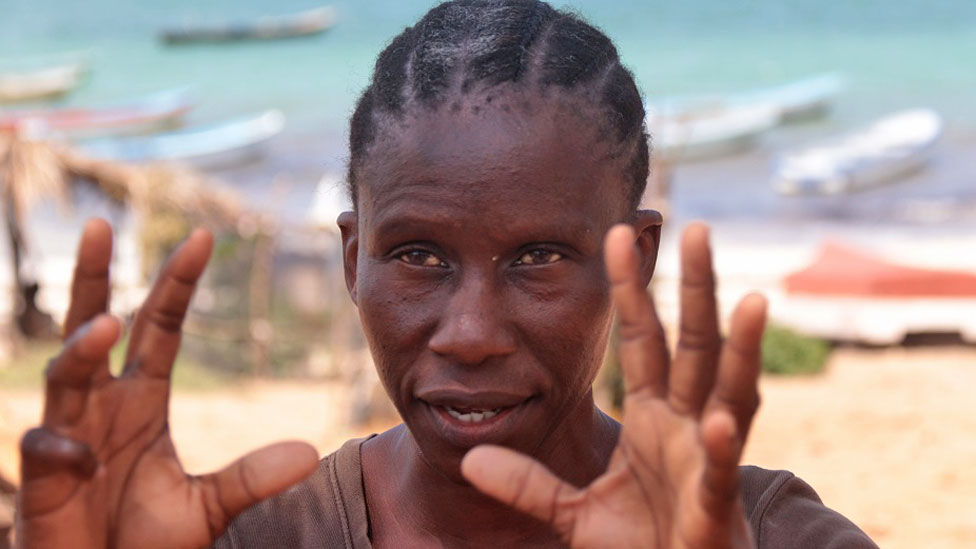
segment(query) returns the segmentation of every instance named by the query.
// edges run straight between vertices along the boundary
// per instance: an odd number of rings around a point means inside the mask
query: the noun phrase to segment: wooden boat
[[[335,22],[335,10],[330,6],[325,6],[291,15],[260,18],[251,22],[245,22],[192,26],[185,26],[163,30],[159,36],[166,44],[180,44],[200,42],[227,42],[249,40],[270,40],[306,36],[321,33],[333,26]]]
[[[944,123],[937,113],[928,109],[914,109],[893,114],[877,121],[863,129],[824,143],[784,154],[777,163],[772,182],[774,189],[781,194],[837,194],[862,190],[901,178],[924,167],[942,133]]]
[[[73,140],[97,137],[142,134],[177,125],[192,106],[188,87],[156,92],[143,98],[112,106],[85,108],[61,108],[0,111],[0,131],[10,131],[36,138]]]
[[[657,110],[674,117],[693,116],[697,113],[710,112],[731,108],[739,109],[756,106],[763,106],[776,109],[780,123],[811,119],[825,115],[829,110],[833,101],[844,87],[844,79],[837,73],[824,73],[792,82],[741,93],[725,95],[716,95],[712,94],[673,98],[660,100],[655,105]]]
[[[736,153],[747,149],[754,145],[760,135],[777,124],[779,115],[777,110],[767,106],[750,106],[737,108],[725,108],[677,116],[650,111],[647,118],[647,124],[651,137],[656,159],[675,162],[703,160]]]
[[[906,335],[917,333],[958,333],[964,340],[976,342],[976,317],[971,313],[976,304],[976,273],[967,271],[926,268],[899,264],[846,245],[833,242],[824,245],[810,265],[785,277],[783,283],[786,299],[780,310],[801,311],[788,321],[791,326],[804,332],[833,339],[862,341],[874,344],[891,344],[901,342]]]
[[[83,60],[73,60],[54,64],[36,67],[0,68],[0,102],[17,102],[53,98],[64,94],[77,87],[87,70],[87,62]]]
[[[769,105],[778,110],[781,122],[787,122],[811,119],[823,116],[828,112],[833,101],[844,87],[843,77],[834,73],[828,73],[789,83],[734,95],[729,100],[729,104],[734,106],[753,105]]]
[[[174,132],[149,136],[92,140],[81,143],[82,150],[93,157],[133,162],[151,162],[156,161],[186,163],[203,168],[224,167],[242,162],[256,155],[265,143],[280,132],[284,126],[284,116],[279,110],[270,110],[259,114],[229,120],[221,123]]]

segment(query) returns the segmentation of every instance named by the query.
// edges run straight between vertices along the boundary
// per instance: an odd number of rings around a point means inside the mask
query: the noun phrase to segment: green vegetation
[[[0,365],[0,387],[7,389],[29,389],[42,387],[44,371],[49,360],[60,352],[60,344],[53,342],[29,342],[18,356],[6,364]],[[175,390],[194,391],[208,391],[232,386],[237,380],[183,356],[177,358],[173,376],[173,385]],[[114,372],[118,373],[124,358],[125,342],[116,345],[111,354],[111,362]]]
[[[762,343],[762,372],[779,375],[810,375],[822,372],[831,350],[830,342],[817,338],[803,335],[782,326],[772,324],[767,326]]]
[[[831,344],[825,340],[800,334],[788,328],[771,323],[766,327],[762,343],[762,372],[775,375],[814,375],[822,372],[831,351]],[[611,335],[611,344],[603,366],[604,370],[598,383],[607,384],[611,393],[613,405],[619,409],[622,407],[624,393],[623,380],[616,349],[618,337],[616,328]]]

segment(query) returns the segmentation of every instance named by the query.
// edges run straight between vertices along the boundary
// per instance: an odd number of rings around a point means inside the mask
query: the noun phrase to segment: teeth
[[[468,422],[480,422],[491,418],[495,416],[500,412],[501,408],[497,408],[492,410],[480,410],[462,413],[449,406],[445,407],[450,416],[461,421]]]

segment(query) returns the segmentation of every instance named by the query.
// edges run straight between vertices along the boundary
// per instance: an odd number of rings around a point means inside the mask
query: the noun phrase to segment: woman
[[[822,506],[807,486],[787,473],[737,467],[757,401],[756,384],[766,302],[753,294],[739,304],[726,342],[719,335],[706,228],[694,224],[684,233],[681,332],[676,353],[670,357],[646,287],[654,270],[661,216],[637,209],[649,168],[642,98],[608,38],[578,18],[532,0],[466,1],[440,5],[387,46],[351,120],[349,184],[355,210],[340,215],[347,286],[360,315],[382,381],[405,423],[370,439],[351,441],[320,462],[310,446],[292,441],[260,450],[209,476],[187,477],[180,467],[167,431],[168,378],[178,346],[181,320],[211,248],[211,236],[195,231],[169,262],[133,324],[123,375],[111,377],[106,354],[121,332],[120,323],[106,315],[110,231],[103,222],[90,222],[82,237],[63,352],[49,368],[44,420],[25,437],[20,535],[26,547],[271,547],[559,546],[600,547],[874,547],[856,527]],[[628,389],[622,426],[595,407],[590,388],[605,350],[615,309],[621,330],[620,354]]]

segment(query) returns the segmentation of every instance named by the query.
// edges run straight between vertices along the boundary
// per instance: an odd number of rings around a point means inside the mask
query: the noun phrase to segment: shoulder
[[[745,510],[759,549],[776,549],[816,547],[826,549],[878,549],[864,532],[842,515],[826,507],[811,486],[788,471],[774,471],[752,466],[742,466],[740,470],[740,488]]]
[[[236,549],[266,547],[304,547],[349,548],[361,547],[365,539],[368,543],[365,498],[363,491],[360,449],[365,438],[347,441],[339,450],[323,458],[311,476],[287,490],[249,508],[235,518],[213,547],[217,549]]]

